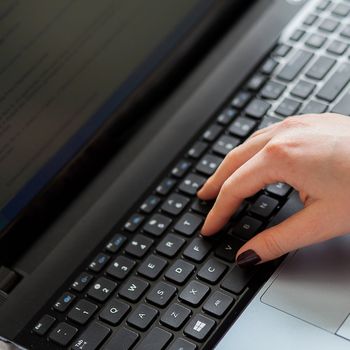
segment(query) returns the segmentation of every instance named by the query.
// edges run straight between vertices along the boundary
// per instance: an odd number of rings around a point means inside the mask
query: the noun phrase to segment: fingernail
[[[253,250],[250,249],[242,253],[237,257],[236,261],[238,266],[245,268],[246,267],[250,267],[255,265],[261,261],[261,258],[256,254],[257,253]]]

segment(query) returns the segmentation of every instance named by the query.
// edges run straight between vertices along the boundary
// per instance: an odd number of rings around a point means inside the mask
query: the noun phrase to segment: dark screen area
[[[212,1],[186,0],[173,1],[167,0],[153,0],[149,1],[135,0],[73,0],[47,1],[3,0],[0,4],[0,208],[0,229],[5,228],[62,167],[66,164],[108,118],[111,114],[148,74],[176,42],[193,15],[208,5]]]

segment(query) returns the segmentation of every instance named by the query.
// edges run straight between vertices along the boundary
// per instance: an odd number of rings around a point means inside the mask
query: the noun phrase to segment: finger
[[[237,209],[244,198],[251,196],[267,185],[279,181],[284,181],[281,179],[277,178],[277,173],[274,169],[273,162],[267,159],[264,152],[260,152],[243,165],[227,179],[221,188],[218,196],[213,206],[206,219],[201,231],[203,235],[211,235],[220,230],[229,220],[232,215]]]
[[[317,201],[308,206],[279,224],[260,233],[249,241],[237,252],[236,259],[238,265],[244,267],[271,260],[302,247],[317,243],[336,236],[342,233],[329,218],[330,210],[328,206],[324,205],[322,201]]]
[[[227,155],[214,174],[208,179],[199,192],[197,193],[198,197],[204,200],[214,199],[218,194],[224,182],[228,179],[230,175],[234,172],[257,153],[268,143],[271,138],[267,133],[262,133],[248,140],[244,143],[233,150]]]

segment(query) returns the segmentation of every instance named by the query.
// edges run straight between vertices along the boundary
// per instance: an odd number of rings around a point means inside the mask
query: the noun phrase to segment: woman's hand
[[[350,117],[333,114],[322,115],[307,115],[287,118],[283,121],[256,132],[242,144],[229,153],[217,170],[208,180],[198,193],[199,198],[206,200],[216,198],[216,202],[207,217],[202,229],[202,235],[212,235],[225,225],[244,199],[253,195],[267,185],[277,182],[286,182],[298,191],[305,208],[278,225],[260,233],[245,244],[237,253],[237,263],[242,266],[251,265],[273,259],[298,248],[350,232]]]

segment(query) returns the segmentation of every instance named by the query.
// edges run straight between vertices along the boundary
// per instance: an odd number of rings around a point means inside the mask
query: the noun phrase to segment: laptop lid
[[[243,1],[228,1],[196,0],[175,2],[167,1],[67,1],[54,2],[38,1],[29,3],[6,0],[0,4],[1,39],[0,44],[0,160],[1,164],[0,187],[0,236],[16,230],[16,225],[30,218],[44,220],[46,207],[55,208],[57,204],[57,194],[66,188],[68,178],[82,176],[92,157],[91,149],[97,149],[107,138],[111,146],[111,136],[121,135],[142,119],[142,113],[132,114],[132,110],[158,91],[154,89],[169,76],[192,51],[221,18],[232,16],[242,5]]]

